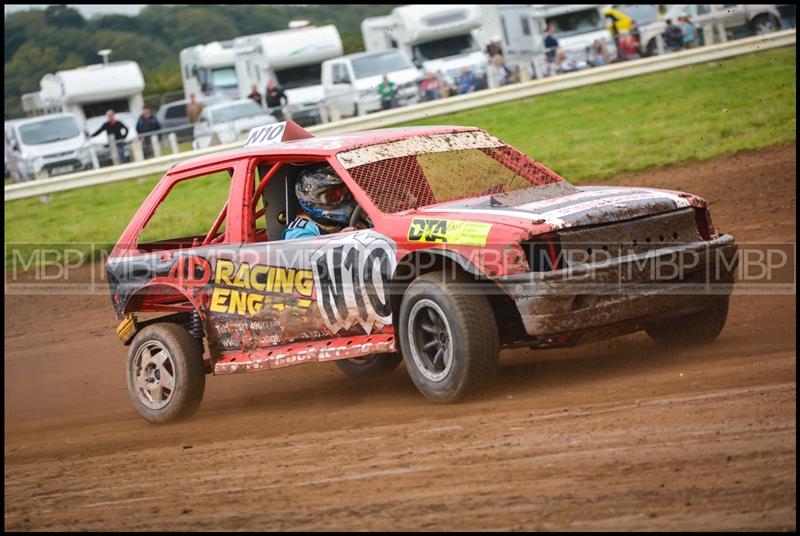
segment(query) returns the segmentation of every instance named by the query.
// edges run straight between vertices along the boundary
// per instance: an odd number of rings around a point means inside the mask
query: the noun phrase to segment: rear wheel
[[[471,280],[461,276],[454,281],[443,282],[443,273],[435,272],[420,276],[409,285],[401,303],[399,324],[401,345],[407,370],[414,384],[425,397],[436,402],[453,402],[480,391],[490,383],[496,371],[499,351],[498,332],[492,309],[486,296],[475,292],[475,286],[467,287]]]
[[[203,396],[205,384],[205,370],[202,357],[202,348],[186,329],[176,324],[168,323],[157,323],[145,327],[133,340],[129,354],[127,377],[129,393],[136,409],[148,422],[162,424],[191,416],[198,408]]]
[[[679,347],[709,343],[713,341],[718,337],[725,325],[727,318],[729,302],[729,296],[718,300],[709,308],[699,312],[688,315],[666,319],[656,324],[646,327],[647,334],[657,343],[666,347]]]
[[[402,360],[401,354],[397,353],[387,353],[385,354],[376,354],[362,358],[356,358],[336,361],[337,365],[346,375],[357,378],[372,378],[381,377],[389,375],[395,370]]]

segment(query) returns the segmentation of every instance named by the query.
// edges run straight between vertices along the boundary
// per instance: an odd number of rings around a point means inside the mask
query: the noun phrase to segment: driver
[[[295,184],[295,193],[302,210],[282,233],[282,239],[291,239],[312,237],[345,231],[354,231],[356,227],[350,227],[349,222],[357,204],[351,193],[332,168],[326,164],[321,164],[306,167],[299,176]]]

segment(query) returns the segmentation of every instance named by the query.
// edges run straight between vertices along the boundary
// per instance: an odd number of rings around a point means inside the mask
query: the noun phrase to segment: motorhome
[[[87,169],[92,166],[92,158],[86,136],[74,114],[68,113],[58,113],[7,122],[5,126],[5,140],[8,171],[12,182],[28,181],[40,177],[53,176]]]
[[[239,92],[235,68],[234,47],[233,40],[227,41],[217,41],[206,44],[202,44],[186,48],[180,51],[179,58],[185,98],[188,100],[193,93],[198,99],[203,95],[212,95],[219,94],[231,98],[239,98]]]
[[[239,96],[246,97],[254,84],[262,96],[270,79],[285,92],[288,102],[286,115],[301,126],[309,126],[320,122],[325,94],[321,81],[321,66],[324,61],[341,56],[343,52],[343,45],[337,28],[332,25],[318,27],[301,25],[292,29],[241,37],[234,40],[235,48],[235,66]]]
[[[396,86],[396,98],[398,106],[418,103],[420,99],[419,88],[420,74],[408,56],[401,50],[390,49],[382,51],[358,53],[348,55],[323,62],[322,67],[322,82],[327,102],[335,105],[341,118],[359,115],[381,110],[381,104],[377,89],[385,74]]]
[[[482,82],[485,88],[488,58],[476,37],[481,36],[482,12],[478,5],[406,5],[394,9],[389,16],[368,18],[363,21],[361,26],[365,49],[370,52],[396,48],[404,51],[421,71],[439,74],[449,84],[453,85],[464,68],[473,72]]]
[[[499,38],[503,52],[505,65],[513,70],[520,70],[520,78],[524,80],[522,70],[527,69],[530,78],[540,78],[544,76],[544,67],[545,55],[544,38],[546,26],[546,22],[531,5],[509,4],[492,4],[488,5],[480,5],[483,23],[477,39],[483,48],[494,39]]]
[[[99,64],[47,74],[40,80],[41,91],[37,95],[26,94],[23,99],[23,108],[29,113],[40,111],[71,113],[75,115],[80,125],[84,126],[89,118],[105,115],[107,110],[112,109],[116,112],[128,112],[137,117],[141,114],[143,106],[144,79],[139,65],[132,61],[120,61],[103,64]]]

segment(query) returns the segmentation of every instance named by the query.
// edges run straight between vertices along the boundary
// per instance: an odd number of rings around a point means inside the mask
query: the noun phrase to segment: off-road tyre
[[[376,354],[362,358],[357,358],[341,360],[337,360],[336,363],[340,370],[350,377],[357,378],[376,378],[390,375],[397,367],[403,359],[401,353],[385,353],[383,354]]]
[[[676,348],[709,343],[715,340],[722,331],[727,319],[729,304],[729,296],[715,300],[713,306],[699,312],[677,317],[669,318],[646,327],[645,331],[657,344],[670,348]]]

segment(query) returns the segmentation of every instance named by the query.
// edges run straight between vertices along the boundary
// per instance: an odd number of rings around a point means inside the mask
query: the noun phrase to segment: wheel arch
[[[393,326],[396,333],[399,329],[399,313],[402,300],[407,288],[418,276],[432,272],[439,271],[454,277],[460,274],[470,276],[486,289],[485,294],[491,305],[501,342],[508,342],[527,337],[520,314],[512,298],[505,293],[495,282],[488,278],[468,259],[454,251],[442,249],[427,249],[411,252],[398,261],[398,267],[408,267],[403,274],[396,271],[390,283],[390,298]]]

